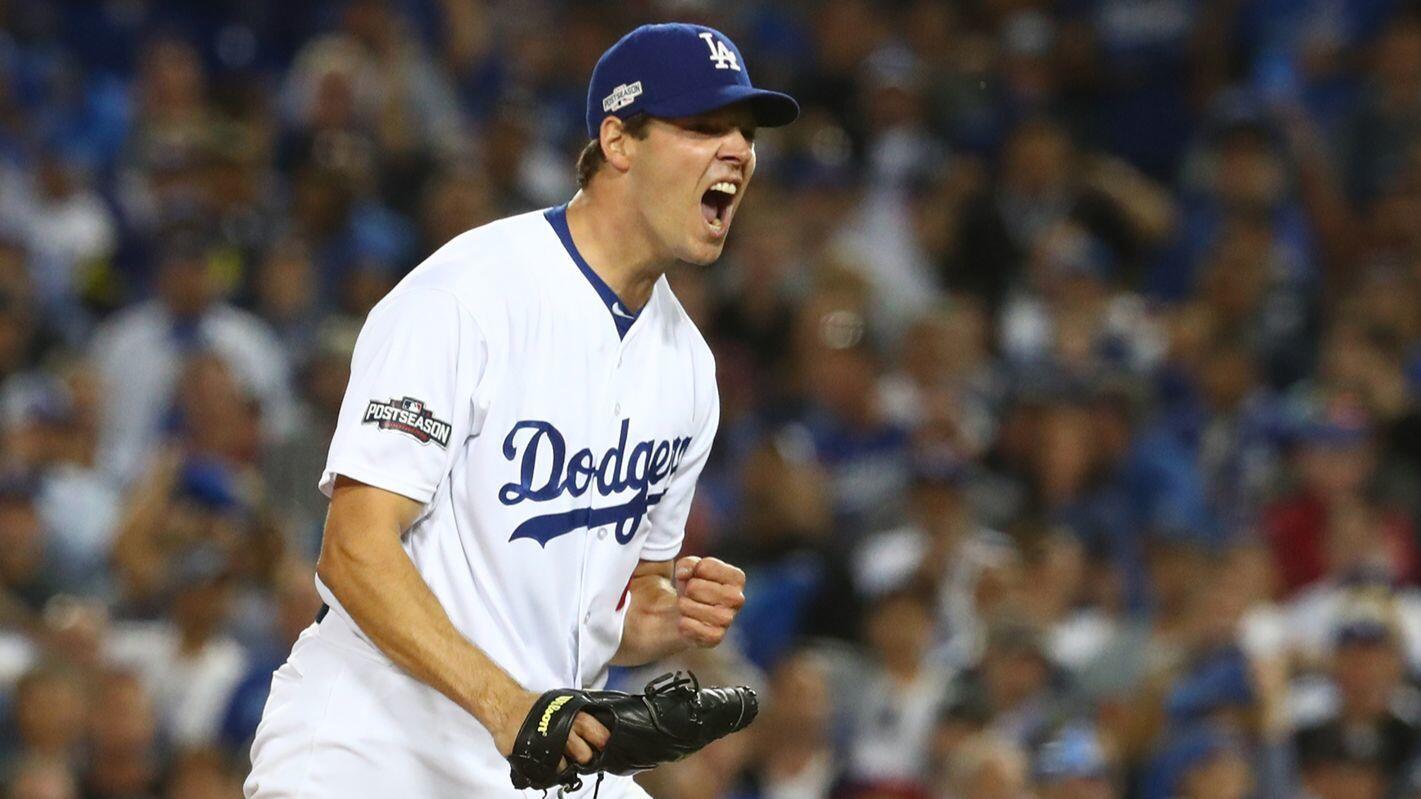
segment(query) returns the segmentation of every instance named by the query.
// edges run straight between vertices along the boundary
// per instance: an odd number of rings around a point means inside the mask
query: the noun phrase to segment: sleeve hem
[[[342,475],[359,482],[396,493],[423,504],[430,502],[434,495],[434,488],[421,486],[400,478],[389,475],[366,465],[333,463],[327,465],[319,485],[320,491],[330,498],[337,475]]]
[[[657,561],[673,560],[678,555],[682,548],[683,543],[680,539],[673,544],[668,546],[658,546],[656,547],[644,546],[639,554],[640,560]]]

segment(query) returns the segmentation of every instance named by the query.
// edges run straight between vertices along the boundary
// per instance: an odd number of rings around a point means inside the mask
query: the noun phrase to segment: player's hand
[[[559,768],[566,767],[568,757],[580,764],[586,764],[594,757],[595,752],[604,749],[610,737],[610,731],[596,719],[586,713],[578,713],[574,719],[573,726],[564,751],[565,758]]]
[[[689,556],[678,560],[675,566],[675,581],[678,597],[678,631],[683,640],[700,647],[712,647],[720,643],[745,600],[744,591],[747,577],[742,570],[718,559]]]
[[[558,769],[566,768],[568,758],[584,765],[593,758],[595,751],[604,748],[610,737],[610,732],[593,717],[585,713],[577,713],[564,750],[564,758]],[[491,731],[500,754],[506,757],[512,752],[517,735],[532,706],[538,699],[540,694],[519,689],[505,701],[504,722],[498,725],[498,729]]]

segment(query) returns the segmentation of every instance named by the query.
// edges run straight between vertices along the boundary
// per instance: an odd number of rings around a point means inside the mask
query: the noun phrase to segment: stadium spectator
[[[121,312],[95,334],[93,360],[103,379],[103,461],[120,476],[131,480],[159,446],[179,383],[186,354],[210,350],[222,359],[236,381],[258,402],[264,439],[276,440],[290,432],[292,410],[289,383],[290,362],[269,329],[258,319],[221,301],[202,245],[189,238],[171,240],[159,264],[156,299]]]
[[[932,638],[932,603],[922,592],[905,588],[883,595],[868,609],[865,622],[872,660],[855,682],[860,687],[852,702],[846,702],[852,728],[861,732],[850,742],[846,767],[846,778],[865,792],[898,785],[926,787],[931,773],[928,757],[935,716],[949,678],[945,668],[928,660]]]

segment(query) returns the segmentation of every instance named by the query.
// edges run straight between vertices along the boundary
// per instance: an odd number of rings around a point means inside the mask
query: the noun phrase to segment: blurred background
[[[673,19],[711,23],[736,39],[758,84],[792,91],[805,106],[800,123],[759,136],[760,168],[720,263],[672,273],[674,288],[717,352],[724,420],[687,529],[686,554],[717,554],[749,572],[749,600],[727,645],[683,658],[707,682],[746,682],[764,689],[765,709],[752,729],[643,778],[658,799],[1244,799],[1400,799],[1421,796],[1421,541],[1421,8],[1401,0],[754,0],[634,2],[0,0],[0,792],[12,799],[234,799],[273,671],[318,605],[311,580],[326,500],[315,489],[363,315],[408,269],[461,230],[571,197],[587,77],[600,52],[638,22]]]

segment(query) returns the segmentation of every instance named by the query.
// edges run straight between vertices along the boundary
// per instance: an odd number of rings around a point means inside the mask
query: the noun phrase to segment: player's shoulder
[[[460,294],[486,295],[491,292],[516,287],[520,280],[530,277],[529,263],[542,260],[542,254],[557,241],[540,210],[499,219],[471,229],[453,238],[434,252],[406,276],[399,288],[412,287],[441,288]]]
[[[471,229],[451,239],[414,268],[385,298],[391,301],[406,292],[443,292],[449,294],[468,312],[484,323],[507,313],[519,300],[536,294],[539,281],[539,266],[546,261],[548,249],[558,243],[540,210],[502,218]]]

